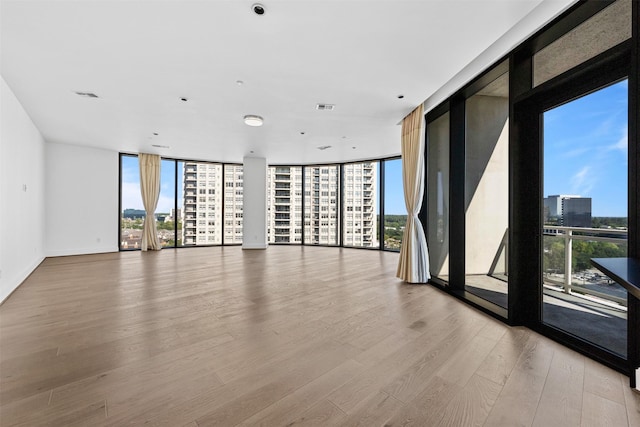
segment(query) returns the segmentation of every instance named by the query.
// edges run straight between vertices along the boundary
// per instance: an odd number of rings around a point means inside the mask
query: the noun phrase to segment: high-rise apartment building
[[[227,164],[224,168],[225,177],[224,198],[224,244],[241,244],[243,236],[243,165],[233,165]]]
[[[343,219],[344,223],[343,236],[343,244],[347,246],[368,247],[377,247],[379,243],[377,236],[377,190],[376,186],[377,178],[377,162],[372,162],[344,164],[344,196]]]
[[[269,212],[268,235],[268,243],[302,243],[302,194],[303,190],[302,167],[278,166],[268,168],[267,190],[267,200]]]
[[[270,243],[303,243],[302,231],[304,227],[304,244],[335,245],[340,244],[340,167],[336,165],[299,167],[282,166],[270,167],[268,173],[268,197],[269,215],[268,234]],[[377,247],[379,243],[377,235],[377,162],[364,162],[343,165],[344,203],[342,207],[343,223],[343,244],[347,246],[368,247]]]
[[[340,181],[339,177],[340,169],[338,165],[326,165],[322,166],[311,166],[305,167],[304,184],[304,244],[339,245],[339,189]]]
[[[183,168],[184,177],[183,182],[183,206],[184,218],[182,230],[182,241],[185,246],[223,244],[222,224],[223,210],[225,223],[224,232],[224,243],[242,243],[242,211],[243,207],[242,192],[242,165],[226,165],[223,171],[223,165],[214,163],[196,162],[185,162]]]
[[[277,166],[268,168],[267,193],[269,214],[268,233],[268,243],[303,243],[303,227],[305,244],[340,245],[340,166],[336,165],[302,166]],[[186,246],[242,243],[243,211],[243,165],[225,165],[210,163],[184,162],[182,243]],[[377,233],[377,162],[363,162],[343,165],[344,203],[342,207],[343,223],[343,242],[344,246],[377,247],[379,243]]]

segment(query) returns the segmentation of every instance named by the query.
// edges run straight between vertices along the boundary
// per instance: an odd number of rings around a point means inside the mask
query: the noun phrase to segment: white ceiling
[[[385,157],[400,154],[400,120],[446,83],[522,19],[540,7],[541,0],[263,0],[266,12],[262,17],[252,13],[253,0],[148,1],[19,1],[1,0],[1,74],[47,141],[89,146],[125,152],[149,152],[177,158],[240,162],[245,155],[265,156],[270,164],[329,162]],[[253,129],[241,120],[246,113],[264,116],[264,126]],[[316,103],[336,104],[334,111],[316,111]],[[79,97],[75,91],[96,93],[98,99]],[[551,17],[541,16],[539,26]],[[566,4],[569,0],[545,0]],[[322,152],[317,146],[332,146]],[[153,144],[171,147],[157,149]]]

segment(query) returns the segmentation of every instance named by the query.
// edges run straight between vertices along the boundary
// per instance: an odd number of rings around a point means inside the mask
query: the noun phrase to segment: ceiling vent
[[[76,91],[75,93],[80,96],[90,98],[99,98],[96,94],[89,92],[82,92]]]
[[[316,147],[320,150],[325,150],[331,148],[331,146],[329,145],[325,145],[327,146],[322,146]]]
[[[332,111],[335,107],[335,105],[331,104],[317,104],[316,107],[317,110],[326,111]]]

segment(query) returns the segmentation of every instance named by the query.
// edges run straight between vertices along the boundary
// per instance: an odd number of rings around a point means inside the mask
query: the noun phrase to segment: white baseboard
[[[4,302],[13,292],[19,288],[19,287],[37,267],[41,264],[45,257],[37,257],[26,269],[15,275],[7,280],[0,289],[0,304],[4,303]],[[10,285],[6,286],[7,282]]]
[[[109,246],[110,247],[102,247],[80,248],[47,251],[47,257],[70,256],[77,255],[84,255],[105,253],[118,252],[118,248]]]
[[[245,249],[267,249],[268,247],[268,243],[251,243],[245,244],[243,243],[242,247],[243,251]]]

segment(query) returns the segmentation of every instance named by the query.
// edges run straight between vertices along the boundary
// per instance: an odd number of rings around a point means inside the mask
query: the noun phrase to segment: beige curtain
[[[424,160],[424,149],[425,149],[423,124],[423,106],[420,105],[402,121],[402,136],[401,147],[403,171],[403,182],[405,202],[407,210],[407,221],[403,236],[399,262],[397,270],[397,277],[408,283],[426,283],[430,278],[429,270],[428,251],[424,231],[421,223],[417,217],[422,205],[425,175]]]
[[[141,247],[142,251],[151,250],[161,250],[161,245],[157,233],[155,217],[155,211],[158,202],[160,191],[160,168],[161,160],[159,155],[145,154],[141,153],[139,156],[141,193],[144,207],[146,212],[146,216],[144,221]]]

